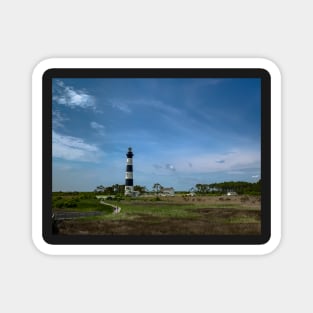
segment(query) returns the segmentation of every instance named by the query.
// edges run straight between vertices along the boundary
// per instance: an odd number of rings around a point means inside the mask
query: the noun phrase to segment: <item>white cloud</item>
[[[111,105],[112,107],[117,109],[125,113],[131,113],[131,110],[128,103],[126,102],[128,101],[114,100],[110,100]]]
[[[141,108],[153,108],[156,112],[165,114],[166,116],[169,115],[173,115],[178,116],[176,115],[181,114],[181,111],[177,109],[172,106],[165,103],[161,101],[152,99],[138,99],[134,100],[118,99],[110,99],[110,103],[112,107],[117,109],[125,113],[130,113],[132,112],[132,108],[136,109]]]
[[[232,171],[228,171],[227,174],[234,175],[242,175],[246,174],[246,171],[240,170],[230,170]]]
[[[176,170],[180,172],[190,172],[199,173],[221,171],[229,171],[236,172],[243,169],[250,168],[260,167],[260,154],[258,151],[250,150],[243,150],[239,149],[231,154],[198,154],[193,156],[189,154],[186,158],[180,158],[175,160]],[[193,163],[191,168],[186,161],[187,157],[189,163]]]
[[[146,99],[143,99],[136,102],[142,105],[149,106],[155,109],[156,111],[164,113],[166,115],[172,115],[176,116],[179,114],[181,114],[181,110],[178,109],[161,101],[157,100],[150,99],[144,100]]]
[[[156,169],[161,169],[162,167],[162,165],[156,164],[155,164],[152,166]]]
[[[52,118],[53,128],[64,128],[64,122],[69,119],[63,116],[60,111],[57,110],[53,110],[52,113]]]
[[[216,163],[221,163],[219,164],[225,163],[225,160],[216,160]]]
[[[96,146],[91,144],[85,143],[83,139],[75,137],[63,135],[57,133],[53,130],[52,139],[52,149],[53,157],[73,161],[94,162],[98,162],[103,154],[101,150]]]
[[[91,128],[93,128],[100,136],[104,136],[105,134],[105,127],[102,125],[94,121],[93,120],[90,124]]]
[[[57,102],[58,104],[67,106],[71,108],[90,108],[95,109],[95,98],[86,92],[82,90],[78,90],[73,87],[69,86],[66,86],[63,81],[58,80],[56,83],[56,87],[54,91],[53,100]]]
[[[93,120],[90,124],[90,126],[94,129],[104,129],[104,126],[94,121]]]
[[[173,164],[166,164],[165,168],[171,171],[176,171],[176,170]]]

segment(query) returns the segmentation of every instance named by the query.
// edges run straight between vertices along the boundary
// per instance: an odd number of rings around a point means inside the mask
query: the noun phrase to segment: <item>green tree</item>
[[[163,188],[163,186],[158,183],[155,183],[153,186],[153,188],[154,192],[158,195]]]
[[[99,185],[99,187],[98,185],[94,191],[95,192],[102,192],[102,194],[105,190],[105,187],[103,185]]]
[[[146,187],[145,186],[135,185],[134,187],[134,191],[137,191],[141,194],[145,193]]]
[[[208,193],[209,189],[209,185],[207,184],[196,184],[196,193],[200,194],[204,194]]]

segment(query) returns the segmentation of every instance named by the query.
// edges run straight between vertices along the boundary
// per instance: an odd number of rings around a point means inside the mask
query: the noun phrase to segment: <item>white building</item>
[[[173,187],[169,187],[167,188],[162,188],[161,193],[160,195],[163,196],[173,196],[175,195],[175,191]]]
[[[227,191],[227,196],[235,196],[238,194],[236,192],[230,191],[228,193]]]

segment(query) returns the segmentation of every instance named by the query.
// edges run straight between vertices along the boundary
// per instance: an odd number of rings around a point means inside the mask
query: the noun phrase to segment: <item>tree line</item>
[[[188,191],[200,195],[211,194],[221,194],[229,192],[235,192],[239,194],[261,195],[261,180],[257,181],[259,182],[253,183],[242,181],[231,181],[218,183],[204,184],[198,183]],[[114,185],[104,187],[103,185],[97,186],[94,192],[99,193],[106,195],[113,195],[124,194],[125,190],[125,185],[113,184]],[[157,194],[161,193],[164,187],[160,183],[155,183],[152,187],[151,191],[145,186],[135,185],[134,187],[134,191],[137,191],[141,194],[152,192]]]
[[[238,194],[242,194],[259,195],[261,192],[261,180],[257,181],[259,182],[253,183],[241,181],[233,181],[217,183],[207,184],[196,184],[194,189],[193,187],[191,191],[192,191],[198,194],[222,193],[231,192],[235,192]]]
[[[106,195],[111,195],[124,194],[125,190],[125,185],[114,184],[110,186],[106,186],[100,185],[95,188],[94,192],[99,193]],[[148,190],[145,186],[135,185],[134,187],[134,191],[138,191],[140,194],[148,192]]]

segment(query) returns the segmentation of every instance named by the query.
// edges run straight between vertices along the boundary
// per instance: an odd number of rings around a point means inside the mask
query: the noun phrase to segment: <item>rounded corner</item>
[[[48,59],[44,59],[35,64],[35,66],[33,67],[32,76],[34,80],[37,77],[44,77],[49,71],[55,67],[55,63],[56,59],[52,58],[46,58]]]
[[[263,244],[262,245],[262,255],[269,255],[275,252],[279,248],[281,241],[281,235],[275,234],[277,235],[273,236],[270,235],[267,241]]]
[[[41,253],[45,255],[52,255],[50,251],[50,246],[51,246],[48,241],[46,241],[44,237],[42,237],[38,238],[37,236],[33,235],[32,238],[32,242],[34,247]]]
[[[277,63],[272,60],[268,58],[259,58],[260,64],[263,70],[265,70],[270,76],[271,78],[274,74],[277,78],[281,79],[281,72],[280,68],[277,64]]]

